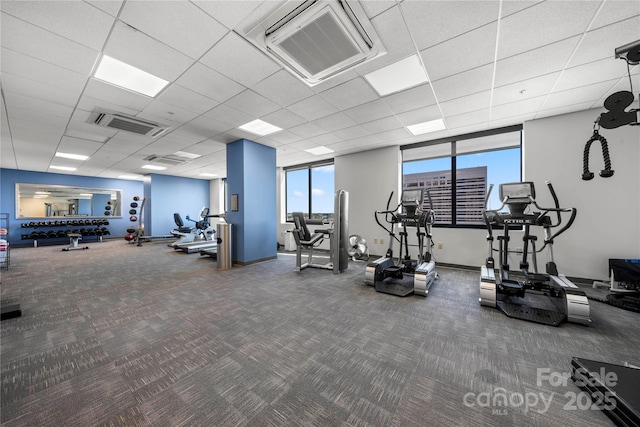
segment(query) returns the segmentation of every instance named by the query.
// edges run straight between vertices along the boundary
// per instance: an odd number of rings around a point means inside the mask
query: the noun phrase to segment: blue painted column
[[[241,139],[227,145],[227,222],[232,224],[232,258],[235,263],[246,264],[276,258],[277,253],[276,166],[276,149],[245,139]]]

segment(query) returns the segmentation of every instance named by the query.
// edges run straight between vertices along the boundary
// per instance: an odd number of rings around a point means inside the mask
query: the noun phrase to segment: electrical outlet
[[[443,242],[438,242],[437,245],[438,249],[443,249]]]
[[[384,244],[384,239],[380,239],[380,244]]]
[[[374,238],[374,244],[378,244],[378,239],[376,238]]]

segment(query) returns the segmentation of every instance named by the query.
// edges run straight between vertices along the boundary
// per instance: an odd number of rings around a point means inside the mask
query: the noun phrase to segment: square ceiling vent
[[[303,2],[295,1],[288,1],[268,17],[253,27],[242,36],[308,84],[312,86],[361,64],[383,55],[386,51],[360,4],[356,1],[336,0],[308,0]]]

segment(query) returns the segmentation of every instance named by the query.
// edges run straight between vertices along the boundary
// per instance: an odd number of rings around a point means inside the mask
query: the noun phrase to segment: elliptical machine
[[[558,273],[552,250],[554,240],[571,226],[576,216],[576,208],[561,208],[555,192],[550,182],[546,183],[556,206],[552,208],[540,207],[535,200],[535,188],[533,182],[501,183],[500,190],[501,206],[495,210],[486,209],[488,201],[493,185],[491,185],[485,199],[484,220],[488,230],[488,256],[481,270],[479,303],[484,306],[496,307],[503,311],[507,316],[549,325],[557,326],[565,320],[588,325],[591,321],[589,315],[589,305],[586,294],[563,275]],[[524,232],[522,239],[523,245],[520,267],[523,278],[518,280],[510,274],[508,254],[521,252],[509,250],[510,234],[510,226],[522,227]],[[503,236],[496,236],[499,244],[498,270],[495,269],[493,225],[502,225],[504,229]],[[537,254],[546,248],[549,260],[546,264],[546,273],[538,273]],[[544,227],[544,245],[536,251],[537,236],[530,234],[531,226]],[[569,214],[569,221],[553,234],[552,229],[562,224],[562,214]],[[549,298],[536,298],[537,305],[533,305],[533,295]],[[529,256],[531,256],[533,271],[529,271]],[[529,212],[531,205],[541,212]],[[509,212],[501,212],[506,206]],[[529,291],[533,291],[528,296],[524,293]],[[554,223],[553,216],[557,217]]]
[[[431,197],[428,189],[412,189],[403,191],[400,204],[393,209],[388,209],[394,192],[389,197],[386,210],[375,212],[375,218],[378,225],[387,231],[389,236],[389,246],[385,256],[368,264],[365,273],[365,283],[375,287],[376,291],[399,296],[414,294],[426,297],[432,284],[437,277],[435,261],[432,254],[433,241],[431,231],[431,227],[435,220]],[[410,259],[407,226],[412,226],[416,227],[418,254],[417,260]],[[394,240],[398,241],[400,248],[396,264],[393,254],[393,244]],[[394,230],[395,225],[402,225],[403,230],[398,233],[400,238],[396,237]],[[389,229],[380,222],[380,215],[384,215],[385,221],[390,225]],[[429,207],[425,209],[423,197],[426,192]]]
[[[168,246],[175,248],[180,245],[197,241],[209,241],[213,240],[215,231],[213,227],[210,225],[208,216],[209,214],[209,208],[203,208],[200,214],[200,220],[196,221],[191,219],[187,214],[186,218],[187,220],[195,223],[195,227],[185,227],[182,219],[179,213],[174,213],[174,221],[176,224],[177,228],[170,231],[170,233],[179,238],[175,242],[169,243]]]

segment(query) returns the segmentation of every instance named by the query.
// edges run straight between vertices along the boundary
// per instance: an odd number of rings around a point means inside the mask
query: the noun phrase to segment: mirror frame
[[[15,219],[45,218],[49,219],[58,218],[122,218],[122,203],[124,190],[120,189],[75,186],[50,184],[24,183],[15,183]],[[24,193],[25,188],[35,191],[37,190],[41,191],[49,189],[54,190],[59,192],[67,189],[80,195],[80,193],[103,194],[111,193],[111,197],[115,193],[116,199],[111,215],[95,215],[92,208],[91,214],[75,214],[53,215],[47,216],[45,211],[45,215],[21,215],[20,208],[21,197],[30,197],[27,195],[21,195],[21,185]],[[66,197],[72,198],[74,194],[70,194]]]

